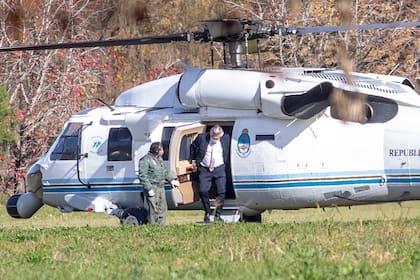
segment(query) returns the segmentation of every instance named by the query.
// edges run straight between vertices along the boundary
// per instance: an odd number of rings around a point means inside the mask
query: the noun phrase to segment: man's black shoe
[[[206,213],[204,216],[204,223],[210,223],[210,214]]]

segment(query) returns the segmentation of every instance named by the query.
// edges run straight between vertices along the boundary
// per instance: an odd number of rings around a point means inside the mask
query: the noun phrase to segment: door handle
[[[106,171],[114,171],[114,166],[112,165],[107,165],[106,167]]]
[[[88,153],[82,153],[84,154],[79,154],[79,159],[86,158],[88,158]]]

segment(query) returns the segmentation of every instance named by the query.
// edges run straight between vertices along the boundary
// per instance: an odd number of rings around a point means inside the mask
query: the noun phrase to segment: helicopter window
[[[132,160],[132,136],[128,128],[121,127],[123,128],[111,128],[109,133],[108,150],[108,161],[128,161]]]
[[[190,148],[191,144],[193,141],[193,136],[196,134],[187,134],[182,137],[180,148],[179,157],[179,161],[188,160],[189,160],[190,152]]]
[[[78,140],[80,130],[82,126],[82,123],[69,123],[60,137],[56,146],[50,156],[50,160],[77,160],[78,147],[79,139]]]
[[[262,135],[256,135],[256,141],[258,141],[273,140],[274,142],[275,138],[273,134],[264,134]]]
[[[164,127],[163,130],[161,142],[164,150],[164,153],[162,157],[163,160],[168,160],[169,156],[169,149],[171,137],[175,127]]]

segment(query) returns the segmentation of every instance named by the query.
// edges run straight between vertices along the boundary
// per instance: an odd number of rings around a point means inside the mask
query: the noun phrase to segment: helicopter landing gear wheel
[[[246,222],[261,223],[262,221],[262,215],[260,214],[258,214],[250,216],[243,214],[241,214],[240,222]]]
[[[147,224],[147,210],[143,208],[128,208],[126,209],[125,209],[120,220],[121,224],[125,224],[129,225],[138,226],[143,224]]]

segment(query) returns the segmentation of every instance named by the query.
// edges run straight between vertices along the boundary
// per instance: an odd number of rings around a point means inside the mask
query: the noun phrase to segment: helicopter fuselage
[[[155,141],[163,142],[165,150],[164,159],[170,172],[182,182],[178,190],[167,185],[166,190],[169,209],[201,209],[196,178],[189,163],[189,147],[195,137],[217,123],[231,136],[227,190],[225,207],[237,209],[250,217],[269,209],[292,209],[375,203],[420,199],[420,128],[415,121],[420,118],[420,98],[410,86],[404,84],[404,79],[355,73],[355,89],[365,95],[368,112],[364,122],[345,122],[337,118],[328,100],[333,87],[350,88],[341,81],[343,73],[336,71],[297,69],[294,75],[266,73],[254,71],[189,69],[186,73],[142,85],[120,95],[113,109],[106,107],[88,109],[72,116],[48,153],[36,163],[27,178],[35,177],[37,183],[28,184],[28,193],[35,194],[39,202],[33,212],[43,204],[59,208],[63,211],[90,211],[110,213],[114,208],[123,209],[144,207],[143,188],[138,179],[138,162],[148,151],[150,144]],[[26,218],[32,216],[32,210],[17,210],[17,216]]]

